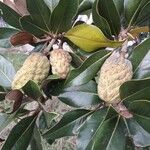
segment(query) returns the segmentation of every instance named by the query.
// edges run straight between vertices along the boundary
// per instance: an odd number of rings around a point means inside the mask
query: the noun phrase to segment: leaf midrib
[[[123,101],[127,101],[125,100],[143,91],[148,88],[150,88],[150,86],[148,86],[144,88],[139,90],[139,91],[136,92],[128,96],[121,100]]]
[[[135,113],[134,112],[135,115],[141,118],[148,120],[150,120],[150,117],[145,116]]]
[[[69,125],[70,125],[75,122],[79,119],[89,115],[92,113],[91,111],[87,113],[72,121],[67,124],[66,124],[57,130],[52,132],[51,134],[50,132],[50,135],[56,133],[54,132],[58,132],[58,131],[63,129],[65,127]],[[46,134],[51,130],[51,128],[48,132],[47,130],[47,133],[44,134]],[[57,124],[56,123],[56,125],[57,125]]]
[[[75,80],[88,69],[95,65],[96,63],[101,62],[105,57],[106,59],[108,55],[109,56],[111,52],[107,54],[102,57],[92,64],[86,68],[83,70],[85,71],[83,71],[74,78],[68,82],[67,83],[67,80],[65,84],[68,85],[70,84]],[[77,70],[81,69],[82,65],[81,67],[76,69]]]
[[[105,116],[105,118],[104,116],[100,124],[93,135],[90,139],[88,143],[89,143],[93,140],[99,130],[103,124],[105,120],[110,109],[110,105],[109,108],[108,108],[106,113]],[[87,147],[88,147],[89,144],[87,144],[86,148]],[[111,119],[111,118],[110,117],[110,119]],[[93,147],[93,146],[92,145],[92,147]]]
[[[71,33],[67,34],[66,33],[66,37],[70,37],[78,39],[83,39],[89,41],[93,41],[91,42],[98,44],[96,43],[101,44],[115,43],[118,44],[122,42],[117,41],[113,41],[106,38],[107,39],[99,40],[101,39],[97,40],[99,39],[94,39],[90,38],[89,40],[89,38],[80,36],[75,34],[69,34]],[[101,35],[98,36],[101,37]],[[103,38],[104,38],[104,37],[103,36]],[[104,42],[104,40],[105,40],[105,41]]]
[[[118,126],[119,122],[121,116],[119,115],[116,123],[113,131],[109,140],[108,144],[106,148],[106,150],[109,150],[109,147],[113,138],[113,137]]]
[[[130,28],[130,26],[131,26],[134,19],[134,18],[139,10],[142,4],[143,0],[141,0],[139,5],[135,11],[128,25],[128,28]]]
[[[9,9],[10,8],[7,8],[9,6],[5,6],[5,4],[2,4],[3,6],[1,7],[5,7],[5,9],[7,9],[8,12],[12,15],[15,20],[17,20],[17,26],[21,28],[22,29],[19,23],[19,18],[22,17],[13,10],[12,13]],[[13,14],[15,14],[19,15],[17,16]],[[2,3],[1,1],[0,5],[1,3]]]
[[[50,30],[47,24],[45,19],[44,18],[44,17],[39,9],[38,5],[36,4],[38,3],[35,3],[37,7],[39,12],[40,12],[40,15],[48,31],[50,31]],[[45,2],[43,1],[42,1],[43,3]]]
[[[14,144],[13,147],[18,143],[23,136],[28,130],[31,126],[34,121],[35,121],[36,117],[35,117],[29,125],[24,131]]]

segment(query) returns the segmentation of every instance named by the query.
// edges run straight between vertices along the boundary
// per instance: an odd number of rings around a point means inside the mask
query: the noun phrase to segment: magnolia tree
[[[27,57],[20,67],[15,68],[14,64],[21,53],[16,55],[15,59],[11,62],[1,55],[0,58],[0,99],[1,103],[0,124],[0,131],[2,131],[15,120],[15,124],[6,139],[0,139],[3,144],[1,150],[14,150],[27,149],[30,144],[33,148],[41,150],[42,148],[41,138],[46,140],[50,145],[59,138],[67,136],[76,136],[76,150],[133,150],[137,149],[144,150],[148,150],[150,145],[150,68],[143,67],[143,62],[150,49],[149,27],[150,15],[150,0],[25,0],[14,0],[14,2],[7,0],[3,2],[0,2],[1,16],[8,25],[8,27],[0,28],[0,46],[7,48],[28,44],[32,45],[34,48]],[[70,106],[71,110],[62,115],[53,111],[55,110],[48,111],[44,108],[47,101],[53,102],[53,97],[57,97],[63,103]],[[93,20],[92,24],[87,24],[77,19],[80,14],[92,15]],[[34,101],[38,102],[38,106],[33,110],[26,109],[26,105]],[[67,51],[64,45],[68,45]],[[12,55],[10,50],[9,55]]]

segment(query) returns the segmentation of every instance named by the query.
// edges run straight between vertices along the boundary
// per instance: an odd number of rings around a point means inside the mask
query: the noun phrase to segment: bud
[[[17,110],[20,106],[22,102],[23,97],[23,93],[19,90],[13,90],[8,93],[7,94],[5,97],[4,103],[6,112],[8,113],[12,113]]]
[[[50,52],[50,63],[52,67],[52,73],[58,75],[60,78],[65,79],[67,75],[70,70],[70,63],[72,59],[70,55],[67,51],[65,51],[62,49],[56,49]]]
[[[124,57],[122,54],[115,52],[108,58],[107,58],[102,67],[101,66],[100,74],[98,82],[98,94],[100,98],[108,103],[117,103],[121,101],[119,93],[119,89],[122,84],[127,81],[131,79],[133,74],[132,67],[132,65],[130,61],[124,58]]]
[[[29,80],[33,80],[34,81],[38,84],[40,83],[48,76],[50,65],[49,61],[46,56],[45,56],[41,53],[35,52],[31,54],[25,61],[23,65],[20,69],[16,74],[12,83],[12,89],[19,89],[23,87]]]

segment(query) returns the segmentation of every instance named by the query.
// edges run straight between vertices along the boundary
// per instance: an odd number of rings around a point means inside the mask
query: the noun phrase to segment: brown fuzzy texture
[[[68,52],[67,52],[62,49],[55,49],[51,52],[50,53],[50,62],[52,69],[52,73],[58,75],[60,78],[65,79],[67,75],[70,70],[70,63],[72,59]]]
[[[25,61],[23,65],[20,69],[16,74],[12,83],[12,89],[19,89],[23,87],[29,80],[32,80],[39,84],[40,83],[47,77],[49,72],[50,66],[49,60],[47,59],[48,58],[41,53],[35,52],[31,54]]]
[[[132,66],[131,62],[129,60],[125,59],[123,55],[116,52],[114,52],[109,58],[108,57],[101,68],[100,73],[100,74],[98,82],[98,94],[101,99],[108,103],[117,103],[121,101],[119,93],[119,89],[122,84],[127,81],[131,79],[133,75]]]
[[[11,113],[17,110],[21,105],[23,97],[23,93],[19,90],[15,89],[17,90],[13,90],[6,94],[8,95],[5,96],[5,101],[4,102],[7,106],[7,104],[12,107],[12,110],[9,112]]]
[[[19,90],[15,89],[17,90],[13,90],[6,94],[8,95],[5,96],[5,100],[11,101],[15,101],[22,100],[23,96],[23,93]]]

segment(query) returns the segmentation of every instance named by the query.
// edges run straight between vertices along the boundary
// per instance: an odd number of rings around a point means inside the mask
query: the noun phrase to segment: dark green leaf
[[[49,97],[53,96],[57,96],[61,93],[64,88],[64,80],[58,79],[52,79],[48,80],[45,80],[42,85],[42,89],[45,94]]]
[[[81,4],[83,0],[79,0],[79,4]]]
[[[93,4],[95,0],[83,0],[80,4],[78,8],[78,14],[79,14],[88,10],[91,9]]]
[[[86,106],[99,104],[101,101],[97,93],[97,85],[94,81],[90,81],[89,83],[77,86],[71,87],[67,89],[63,89],[65,90],[61,92],[58,96],[58,97],[62,102],[67,104],[68,105],[75,107],[81,107]]]
[[[39,114],[39,119],[38,128],[39,128],[41,132],[45,131],[46,128],[47,130],[47,124],[44,113],[42,112],[43,113]]]
[[[140,101],[135,101],[130,104],[129,106],[129,110],[133,113],[134,117],[134,118],[146,131],[150,133],[150,108],[149,110],[150,106],[150,101],[146,100],[138,100]]]
[[[66,80],[66,86],[73,86],[80,85],[84,84],[88,82],[95,77],[95,76],[99,70],[101,66],[105,60],[110,54],[110,52],[108,51],[102,50],[97,52],[96,52],[92,55],[86,60],[84,62],[81,67],[78,68],[71,71],[67,79]]]
[[[53,119],[59,115],[53,112],[49,112],[43,111],[44,112],[40,115],[39,120],[39,127],[42,132],[43,132],[49,128],[51,127],[52,123],[53,120],[55,120]]]
[[[79,120],[83,119],[81,118],[87,117],[90,113],[90,111],[89,110],[79,109],[78,110],[74,110],[66,113],[62,118],[58,124],[57,124],[45,133],[43,134],[44,138],[49,139],[55,139],[60,138],[64,136],[70,136],[74,135],[78,126]]]
[[[98,0],[97,7],[99,14],[100,15],[106,19],[110,26],[112,33],[117,36],[119,34],[121,27],[119,14],[113,1],[114,0],[105,1],[107,0]]]
[[[9,39],[10,37],[20,31],[12,28],[6,28],[2,27],[4,28],[0,28],[0,47],[9,48],[12,46]]]
[[[150,89],[150,85],[149,87],[146,87],[141,90],[140,90],[129,96],[124,99],[123,100],[126,106],[127,105],[128,106],[131,102],[135,101],[139,101],[141,99],[145,99],[150,100],[150,91],[149,93]]]
[[[0,101],[3,101],[5,99],[6,93],[5,89],[1,86],[0,87]]]
[[[2,148],[2,150],[10,150],[8,149],[18,150],[23,149],[21,150],[26,150],[26,149],[28,146],[32,137],[35,124],[36,118],[35,116],[29,116],[31,117],[27,117],[23,119],[16,125],[14,127],[11,131],[9,135]]]
[[[59,115],[58,114],[53,112],[48,112],[44,111],[43,113],[45,117],[46,122],[48,129],[50,127],[53,120],[55,118]]]
[[[51,11],[52,12],[57,5],[58,5],[59,1],[60,0],[44,0],[44,1],[47,5]]]
[[[145,147],[141,150],[150,150],[150,146],[146,147]]]
[[[150,145],[150,134],[141,127],[138,123],[139,122],[137,122],[133,119],[130,119],[126,120],[127,124],[126,123],[128,130],[129,128],[130,135],[133,139],[135,145],[139,147],[145,147]]]
[[[71,55],[72,59],[71,63],[73,67],[78,68],[76,67],[82,66],[80,65],[84,62],[83,61],[79,56],[74,53],[70,52],[69,54]]]
[[[94,137],[98,129],[103,123],[108,113],[109,109],[108,110],[105,108],[98,110],[95,112],[90,116],[89,116],[85,122],[80,129],[79,132],[77,140],[77,149],[80,150],[85,150],[90,142],[91,141],[95,138],[96,137]]]
[[[105,36],[111,39],[112,38],[111,35],[111,30],[109,25],[106,19],[99,14],[97,7],[98,0],[95,0],[94,5],[93,3],[92,14],[94,23],[97,27],[101,29],[101,30],[104,34]]]
[[[76,15],[78,6],[78,1],[76,0],[60,0],[58,4],[55,8],[53,12],[52,11],[51,19],[50,24],[51,22],[51,31],[53,31],[55,33],[60,32],[64,32],[70,29],[71,27],[72,20],[75,15]]]
[[[126,98],[128,99],[131,95],[134,99],[134,94],[136,97],[136,93],[137,95],[139,91],[141,94],[144,89],[145,91],[145,89],[150,87],[150,78],[146,79],[140,80],[133,80],[125,82],[122,86],[121,84],[120,91],[121,100],[122,99],[126,99]]]
[[[129,26],[133,25],[137,18],[139,14],[139,13],[143,7],[147,4],[149,0],[131,0],[133,1],[129,0],[124,0],[124,4],[125,14],[126,21],[130,24],[127,26],[131,27]]]
[[[1,86],[0,87],[0,92],[5,92],[5,88]]]
[[[149,78],[150,76],[150,51],[149,51],[146,56],[145,56],[138,69],[136,72],[135,78],[142,79]]]
[[[24,16],[20,18],[20,22],[24,30],[31,33],[36,36],[41,36],[45,34],[45,33],[49,33],[47,31],[41,28],[41,27],[34,23],[34,20],[32,20],[32,17],[28,15],[29,16]]]
[[[135,150],[135,146],[132,139],[130,139],[132,138],[127,136],[126,139],[125,150]]]
[[[12,64],[2,56],[0,54],[0,85],[2,85],[4,87],[11,87],[11,83],[15,74],[16,73],[14,68]]]
[[[149,51],[150,49],[149,50],[150,44],[150,38],[141,43],[136,47],[135,48],[133,51],[133,52],[129,58],[129,59],[132,63],[134,72],[134,77],[135,79],[138,75],[138,69],[142,61],[146,55]]]
[[[146,4],[141,10],[136,20],[135,25],[142,25],[140,24],[144,25],[142,24],[146,22],[150,19],[150,8],[149,10],[150,6],[150,2]],[[150,24],[144,24],[148,26]]]
[[[97,129],[94,133],[94,135],[90,140],[86,148],[86,150],[92,150],[90,149],[97,150],[101,149],[112,150],[124,150],[125,144],[125,134],[124,127],[125,127],[123,122],[121,118],[120,117],[114,118],[112,118],[100,123]]]
[[[22,88],[22,89],[26,95],[27,95],[32,98],[36,100],[41,97],[42,97],[42,93],[39,87],[34,81],[31,80],[27,82]]]
[[[51,31],[49,29],[51,12],[50,10],[44,1],[45,0],[36,0],[36,3],[35,0],[27,0],[27,8],[29,12],[34,23],[35,24],[43,29],[47,31]]]
[[[30,110],[25,109],[23,108],[26,104],[27,103],[23,103],[19,109],[18,111],[17,109],[17,113],[16,116],[19,117],[25,116],[25,115],[30,113]]]
[[[93,53],[94,52],[88,52],[81,50],[83,49],[75,48],[77,49],[76,54],[81,58],[84,60],[91,56]],[[101,50],[100,48],[99,50]]]
[[[124,11],[124,0],[113,0],[116,7],[120,15],[122,15]]]
[[[31,148],[31,150],[43,150],[42,145],[42,143],[40,131],[39,131],[37,126],[35,126],[34,131],[33,137],[30,144]]]
[[[22,28],[19,22],[19,18],[22,17],[11,8],[6,5],[2,2],[0,2],[0,8],[2,11],[2,15],[4,20],[9,24],[14,27],[22,30]]]
[[[1,101],[5,100],[6,92],[0,92],[0,101]]]
[[[29,113],[29,111],[22,108],[20,108],[20,109],[13,113],[12,114],[0,113],[0,132],[7,127],[10,123],[16,119],[16,117],[19,117],[25,115],[27,113]]]

